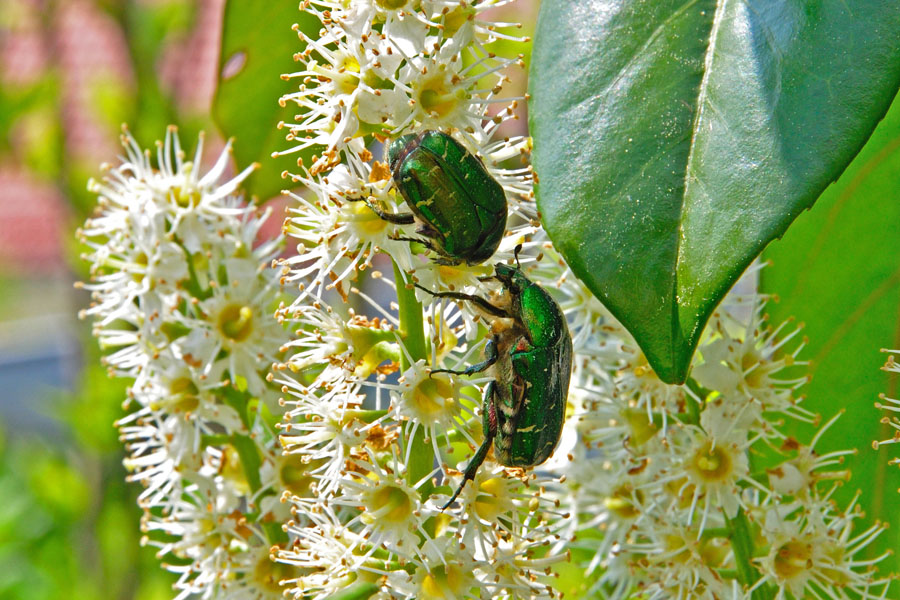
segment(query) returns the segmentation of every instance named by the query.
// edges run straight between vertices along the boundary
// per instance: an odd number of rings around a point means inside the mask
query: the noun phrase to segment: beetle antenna
[[[520,265],[518,256],[523,246],[520,242],[515,248],[514,251],[514,255],[515,261],[517,265],[517,268],[521,270],[521,265]]]

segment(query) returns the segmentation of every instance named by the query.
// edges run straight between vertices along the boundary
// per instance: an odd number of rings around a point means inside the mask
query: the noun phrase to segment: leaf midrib
[[[685,166],[682,197],[679,209],[678,227],[675,237],[674,263],[672,268],[674,309],[671,316],[671,342],[673,355],[677,354],[678,350],[675,346],[685,338],[681,329],[679,294],[678,267],[681,261],[682,241],[684,237],[684,224],[686,200],[689,196],[694,161],[696,156],[697,138],[707,104],[709,81],[716,44],[727,0],[717,0],[704,59],[703,73],[697,93],[697,101],[695,111],[695,116],[691,129],[688,157]]]

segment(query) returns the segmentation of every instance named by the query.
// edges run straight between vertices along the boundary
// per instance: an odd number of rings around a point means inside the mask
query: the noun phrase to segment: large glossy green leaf
[[[899,469],[887,461],[900,455],[900,446],[889,445],[873,451],[871,441],[891,438],[892,432],[879,423],[881,415],[873,406],[880,392],[898,398],[897,380],[891,381],[879,369],[887,357],[879,351],[880,347],[900,348],[900,255],[897,245],[900,240],[900,100],[896,99],[887,116],[836,184],[827,190],[810,213],[800,216],[783,240],[773,243],[763,254],[774,263],[761,271],[761,291],[777,294],[781,300],[768,308],[774,325],[793,315],[805,323],[809,344],[800,356],[812,360],[813,378],[805,389],[805,406],[827,418],[844,409],[846,413],[832,426],[816,448],[819,453],[851,447],[859,452],[845,461],[853,476],[837,495],[845,503],[861,488],[861,504],[871,522],[877,519],[893,524],[869,553],[871,557],[889,548],[900,548]],[[893,570],[900,570],[896,554],[891,558]]]
[[[752,259],[835,179],[859,150],[887,108],[900,82],[900,3],[895,0],[717,0],[543,0],[536,31],[530,79],[530,124],[535,146],[534,163],[539,180],[536,197],[548,232],[576,273],[633,334],[660,377],[669,382],[683,381],[700,333],[711,311]]]
[[[272,152],[289,149],[290,145],[284,138],[288,130],[276,128],[280,121],[292,122],[298,109],[292,104],[282,108],[278,102],[281,96],[296,90],[297,80],[284,81],[280,75],[294,72],[298,68],[293,59],[294,54],[303,50],[303,45],[290,25],[296,22],[302,31],[314,37],[322,25],[314,15],[298,10],[297,2],[276,1],[258,2],[242,0],[230,0],[226,3],[220,59],[220,77],[213,110],[216,119],[224,134],[235,137],[234,155],[240,167],[256,162],[262,167],[249,178],[245,187],[249,192],[264,200],[278,194],[281,189],[292,186],[280,176],[285,169],[296,173],[296,161],[305,154],[297,153],[272,159]]]

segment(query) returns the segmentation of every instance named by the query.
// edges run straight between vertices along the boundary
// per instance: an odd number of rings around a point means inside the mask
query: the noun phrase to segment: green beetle
[[[417,221],[421,224],[416,231],[425,239],[396,238],[421,243],[442,257],[435,261],[444,264],[478,264],[490,258],[496,251],[505,232],[507,217],[507,203],[504,190],[490,174],[480,159],[465,149],[462,144],[446,133],[430,130],[415,134],[408,134],[395,139],[388,148],[388,160],[394,183],[412,212],[396,214],[387,213],[370,203],[370,207],[382,219],[398,224],[411,224]]]
[[[509,467],[526,467],[539,465],[551,455],[559,440],[564,419],[572,364],[573,346],[564,314],[553,298],[540,286],[529,280],[519,268],[497,263],[494,278],[500,281],[505,292],[502,306],[495,305],[481,297],[452,292],[433,293],[434,296],[470,301],[485,314],[511,320],[511,325],[502,326],[485,347],[485,360],[462,371],[440,369],[432,371],[471,375],[494,367],[495,378],[485,387],[482,423],[484,440],[467,466],[463,480],[443,509],[447,508],[458,497],[468,480],[473,480],[493,443],[497,462]]]

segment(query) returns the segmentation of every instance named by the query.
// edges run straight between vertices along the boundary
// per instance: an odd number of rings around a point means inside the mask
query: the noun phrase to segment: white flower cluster
[[[488,22],[489,11],[507,0],[305,0],[301,5],[322,23],[319,38],[301,35],[297,92],[281,99],[298,107],[298,122],[284,125],[296,151],[318,153],[290,177],[302,186],[283,228],[297,254],[276,261],[280,271],[266,270],[281,241],[257,241],[263,217],[240,202],[237,188],[253,167],[222,183],[229,150],[201,177],[200,150],[187,162],[173,129],[158,148],[156,166],[128,134],[123,139],[128,156],[93,187],[101,206],[80,234],[92,266],[90,315],[112,374],[133,379],[128,404],[134,411],[119,423],[133,479],[143,483],[144,530],[179,579],[177,597],[320,600],[334,597],[387,599],[583,598],[883,598],[890,580],[874,571],[880,559],[861,556],[883,527],[860,527],[857,503],[838,507],[833,492],[849,475],[840,465],[844,451],[818,455],[815,445],[833,418],[806,445],[782,433],[786,418],[818,423],[796,394],[807,379],[795,328],[767,326],[761,298],[733,296],[712,316],[686,385],[668,385],[657,378],[633,339],[572,274],[536,220],[528,138],[499,138],[498,129],[521,99],[500,97],[508,69],[521,65],[520,57],[497,57],[497,43],[515,41],[514,24]],[[430,130],[452,138],[500,184],[507,203],[506,228],[492,257],[472,265],[432,244],[438,226],[452,230],[457,221],[414,224],[380,147]],[[513,264],[555,298],[568,324],[574,352],[565,423],[554,455],[533,469],[503,467],[502,449],[482,443],[502,411],[525,409],[482,402],[496,385],[524,403],[544,397],[539,374],[514,371],[512,353],[531,351],[522,318],[510,305],[513,293],[495,274]],[[527,425],[509,418],[506,441],[547,426],[533,417]],[[500,361],[488,371],[485,356],[488,338],[498,340]],[[564,376],[563,358],[547,367],[548,387]],[[291,302],[279,302],[279,283],[297,290]],[[458,471],[483,458],[478,471]]]
[[[177,598],[280,598],[278,567],[269,560],[271,544],[286,540],[280,529],[265,526],[287,517],[277,497],[284,485],[280,475],[292,465],[278,451],[273,425],[282,416],[276,393],[264,378],[287,334],[272,318],[279,283],[269,265],[282,241],[258,242],[258,233],[266,216],[243,204],[237,188],[254,167],[222,182],[230,157],[230,143],[209,171],[201,175],[202,136],[193,159],[187,161],[174,128],[170,128],[153,161],[126,131],[122,139],[127,155],[117,167],[107,166],[103,182],[90,182],[89,189],[98,195],[98,210],[79,233],[82,243],[90,249],[91,281],[82,286],[92,292],[92,305],[81,315],[93,318],[95,334],[104,350],[111,375],[133,379],[127,404],[133,411],[117,424],[129,455],[125,462],[133,479],[145,485],[138,501],[145,512],[142,523],[147,543],[157,546],[169,570],[179,574]]]
[[[819,438],[837,417],[827,422],[806,446],[782,433],[785,417],[815,423],[818,417],[801,408],[795,391],[807,381],[806,362],[795,359],[805,343],[792,343],[800,329],[768,328],[762,315],[765,299],[730,295],[712,317],[701,342],[686,386],[668,385],[658,379],[627,332],[594,300],[587,302],[581,285],[568,275],[557,279],[554,287],[563,293],[574,338],[588,340],[572,380],[578,382],[569,398],[573,415],[567,422],[569,457],[553,472],[563,474],[564,484],[550,490],[571,518],[567,532],[578,540],[567,546],[587,572],[581,591],[585,597],[625,598],[637,593],[643,598],[882,598],[891,579],[879,576],[873,566],[881,560],[857,557],[884,528],[880,524],[852,533],[862,515],[855,504],[838,509],[831,495],[850,475],[839,467],[847,451],[819,455],[814,449]]]
[[[418,2],[313,1],[302,4],[323,23],[320,39],[300,35],[307,49],[299,55],[299,91],[282,99],[299,105],[301,121],[288,126],[297,151],[312,146],[322,149],[309,166],[302,163],[293,178],[306,186],[285,224],[285,233],[298,241],[297,255],[282,261],[283,281],[299,286],[296,300],[278,312],[297,332],[275,377],[282,384],[288,411],[280,439],[287,453],[307,465],[309,488],[287,493],[295,514],[287,529],[296,543],[277,557],[304,574],[286,583],[288,594],[299,599],[326,598],[350,585],[371,586],[379,598],[534,598],[554,596],[543,572],[564,556],[545,556],[548,544],[559,539],[548,521],[554,506],[540,497],[541,482],[520,470],[514,475],[489,458],[460,496],[460,507],[442,510],[460,481],[459,472],[446,464],[461,465],[482,438],[480,379],[433,373],[438,367],[460,369],[480,360],[486,325],[452,303],[436,301],[424,289],[485,294],[496,287],[481,279],[492,274],[495,261],[512,261],[514,247],[523,243],[522,261],[535,245],[528,237],[537,231],[526,138],[493,140],[500,122],[510,115],[518,98],[497,98],[507,68],[522,64],[519,58],[501,59],[490,48],[510,26],[484,21],[484,12],[505,2],[465,2],[437,0]],[[407,238],[419,232],[381,219],[375,211],[394,214],[403,202],[377,147],[404,134],[441,130],[478,158],[507,195],[509,224],[494,256],[480,265],[443,259],[432,251],[413,251]],[[379,253],[393,259],[393,282],[374,269]],[[371,296],[396,298],[391,311]],[[487,109],[493,103],[507,104],[494,118]],[[339,297],[354,304],[354,310],[332,302]]]
[[[889,582],[857,555],[882,531],[880,525],[852,533],[860,514],[854,504],[839,510],[832,498],[834,487],[848,475],[838,467],[843,453],[816,454],[816,437],[806,446],[781,433],[786,417],[816,423],[817,417],[800,407],[796,391],[807,380],[793,331],[765,326],[760,299],[735,297],[712,317],[687,385],[667,385],[657,378],[632,339],[570,272],[535,220],[530,167],[506,168],[510,159],[529,155],[527,139],[492,141],[511,108],[489,115],[488,105],[519,100],[497,97],[505,69],[520,61],[498,57],[489,49],[507,25],[485,21],[485,11],[501,2],[373,0],[309,0],[300,6],[320,18],[320,37],[299,34],[307,49],[297,55],[299,91],[281,99],[299,106],[298,122],[285,125],[297,151],[315,148],[319,154],[290,177],[306,187],[285,223],[285,233],[298,241],[297,254],[281,262],[283,279],[300,292],[278,315],[297,331],[276,371],[287,409],[280,439],[287,455],[300,458],[304,485],[285,492],[294,514],[287,525],[292,545],[276,553],[276,560],[297,568],[298,576],[283,581],[287,594],[298,599],[323,600],[345,589],[370,598],[554,598],[560,588],[578,597],[713,598],[883,597]],[[551,292],[566,315],[575,350],[566,424],[554,456],[532,471],[502,467],[492,452],[452,508],[442,509],[462,479],[456,469],[471,460],[489,418],[480,406],[486,384],[503,372],[465,378],[437,370],[461,371],[482,360],[483,342],[503,326],[475,313],[467,295],[502,301],[491,264],[516,260],[529,278]],[[470,266],[408,242],[417,231],[404,230],[401,195],[378,146],[424,130],[442,130],[479,158],[505,191],[509,205],[508,229],[493,258]],[[382,253],[393,260],[393,282],[375,268]],[[754,469],[753,456],[760,452],[773,458],[760,472]],[[574,568],[578,581],[562,581]],[[445,293],[439,301],[424,290]]]

